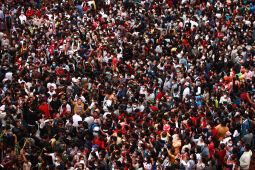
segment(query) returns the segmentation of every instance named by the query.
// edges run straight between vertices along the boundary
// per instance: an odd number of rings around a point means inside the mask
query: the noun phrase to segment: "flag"
[[[55,41],[53,41],[51,46],[54,48],[55,48]]]
[[[52,54],[53,54],[53,48],[51,46],[48,51]]]
[[[48,50],[52,55],[53,53],[53,48],[55,48],[55,42],[53,41],[49,49]]]

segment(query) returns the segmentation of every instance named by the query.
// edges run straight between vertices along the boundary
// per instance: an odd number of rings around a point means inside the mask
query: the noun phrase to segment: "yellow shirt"
[[[215,128],[217,132],[216,135],[216,139],[221,140],[223,138],[225,138],[226,132],[230,131],[229,130],[229,128],[228,127],[224,127],[220,125],[216,126]]]

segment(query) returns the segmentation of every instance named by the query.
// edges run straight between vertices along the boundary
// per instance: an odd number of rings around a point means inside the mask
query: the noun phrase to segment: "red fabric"
[[[123,117],[127,118],[127,116],[123,113],[118,117],[118,121],[119,120]]]
[[[53,54],[53,50],[55,47],[55,42],[53,41],[48,51],[52,54]]]
[[[40,17],[41,19],[42,10],[38,10],[40,11],[36,11],[36,13],[39,19]]]
[[[48,106],[48,104],[44,104],[46,105],[41,105],[39,106],[39,110],[43,111],[45,114],[46,119],[47,118],[51,118]]]
[[[53,48],[51,46],[48,51],[52,54],[53,54]]]
[[[139,117],[142,113],[141,110],[138,114]]]
[[[191,117],[192,124],[195,126],[196,126],[196,122],[199,117]]]
[[[131,73],[135,72],[135,71],[131,66],[129,63],[128,65],[127,65]]]
[[[104,142],[99,140],[99,139],[94,140],[96,141],[92,141],[92,145],[98,145],[100,148],[105,149]]]
[[[160,97],[162,97],[164,93],[163,92],[159,92],[156,97],[155,99],[157,100],[162,98]]]
[[[117,64],[117,58],[113,58],[112,60],[112,64],[115,65]]]
[[[153,111],[157,111],[159,109],[157,108],[158,107],[152,106],[149,108]]]
[[[87,11],[89,7],[85,6],[83,7],[83,11]]]
[[[106,24],[103,24],[101,28],[102,30],[107,29],[107,28]]]
[[[217,133],[216,129],[213,128],[212,131],[213,136],[215,136]]]
[[[65,108],[65,109],[61,114],[61,115],[65,115],[67,111],[67,108]]]
[[[93,22],[93,29],[96,29],[97,27],[97,23],[95,22]]]
[[[207,127],[207,125],[206,121],[202,121],[204,122],[201,122],[201,128],[203,129]]]
[[[223,165],[225,154],[226,156],[226,150],[220,150],[220,152],[219,150],[217,154],[219,155],[217,162],[218,160],[218,165]]]
[[[248,101],[248,97],[246,92],[242,92],[244,93],[240,94],[240,96],[243,100]]]
[[[55,42],[53,40],[51,47],[52,45],[52,48],[55,48]]]
[[[31,10],[27,10],[26,13],[26,15],[29,19],[33,14],[34,16],[34,13],[32,9]]]
[[[183,39],[182,41],[185,46],[187,47],[188,46],[188,42],[187,39]]]
[[[204,47],[206,42],[204,39],[202,45]]]
[[[59,69],[58,68],[57,73],[60,75],[64,74],[64,69]]]
[[[149,50],[148,47],[145,47],[146,54],[147,53],[148,53]]]
[[[173,6],[173,2],[174,1],[170,0],[166,3],[170,6]]]
[[[212,141],[208,146],[209,151],[210,155],[210,158],[214,153],[214,143]]]
[[[163,130],[169,133],[170,132],[170,128],[171,128],[169,124],[165,124],[163,127]]]
[[[129,117],[130,121],[134,121],[134,119],[131,115],[131,117]]]

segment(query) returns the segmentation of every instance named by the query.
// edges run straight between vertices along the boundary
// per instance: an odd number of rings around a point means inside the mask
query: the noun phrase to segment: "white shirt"
[[[14,73],[10,72],[7,72],[5,76],[5,78],[11,81],[12,81],[12,74]]]
[[[252,153],[251,149],[250,151],[246,152],[243,153],[240,159],[240,165],[241,169],[246,170],[250,169],[249,168],[252,154]]]
[[[190,95],[190,89],[187,87],[186,87],[183,92],[183,101],[185,99],[187,95]]]
[[[19,17],[19,18],[21,22],[21,24],[23,24],[27,21],[27,17],[23,14],[22,13]]]
[[[51,97],[52,96],[57,93],[54,91],[53,92],[49,91],[48,93]]]
[[[221,97],[219,103],[222,104],[224,103],[222,102],[226,102],[230,104],[231,103],[231,99],[228,97],[224,95],[224,96]]]
[[[73,114],[73,126],[76,127],[80,124],[77,123],[80,121],[82,121],[82,119],[80,115],[75,114],[74,116]]]
[[[147,100],[151,101],[155,99],[155,95],[156,94],[152,93],[148,96],[146,96],[146,100]]]
[[[67,112],[71,112],[71,106],[68,104],[66,104],[66,110]],[[60,112],[61,113],[65,111],[63,109],[61,105]]]
[[[103,109],[104,111],[108,111],[108,106],[109,108],[112,104],[112,101],[110,100],[104,100],[103,105]]]
[[[91,116],[87,117],[83,120],[86,122],[87,122],[89,127],[93,124],[94,120],[95,119]]]

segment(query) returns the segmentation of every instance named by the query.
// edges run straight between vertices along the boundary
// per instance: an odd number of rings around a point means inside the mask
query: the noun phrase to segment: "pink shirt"
[[[254,72],[250,71],[245,73],[245,78],[246,80],[249,79],[251,80],[253,76],[254,78]]]

